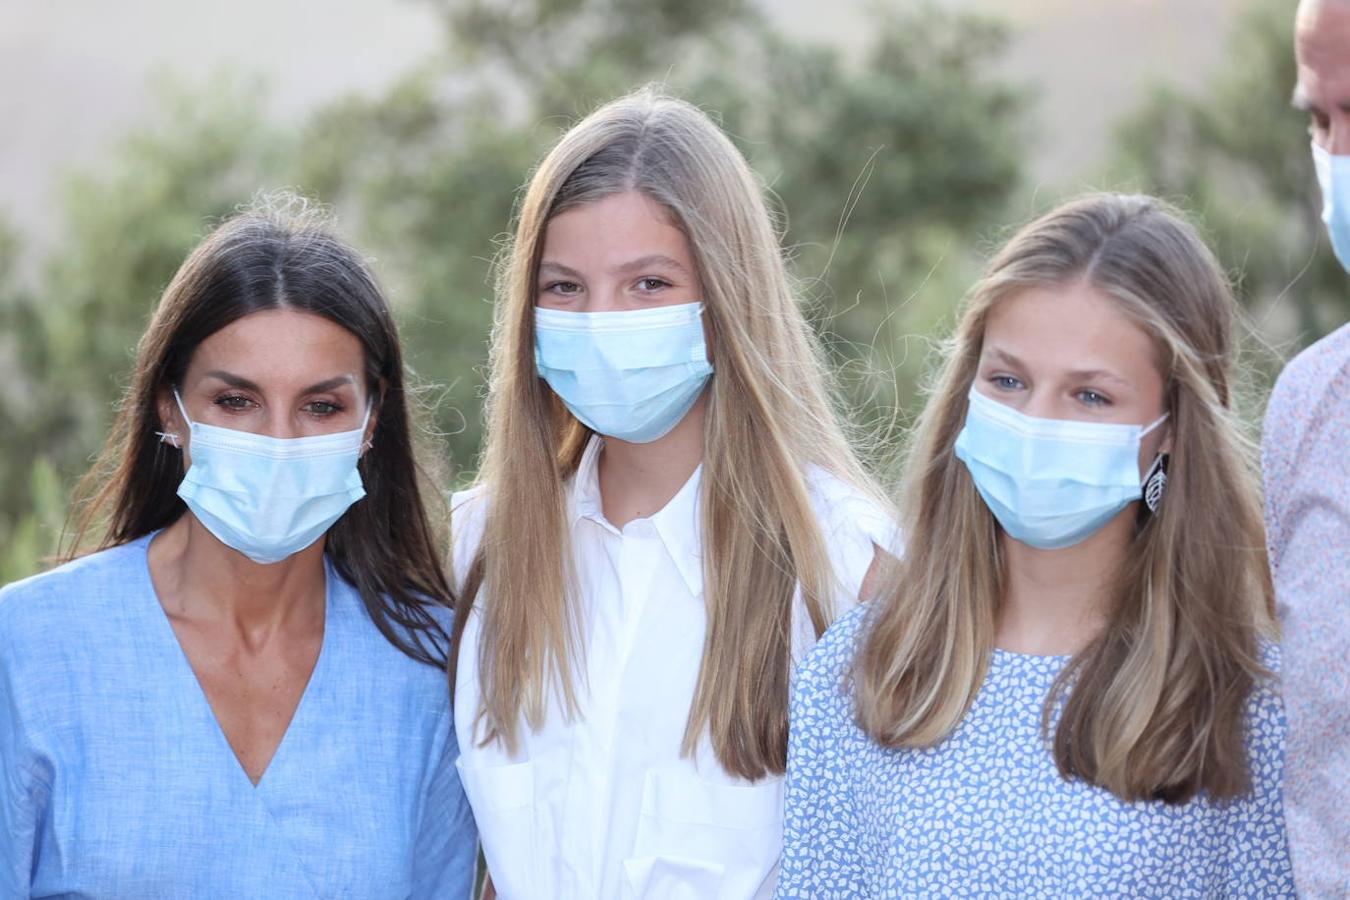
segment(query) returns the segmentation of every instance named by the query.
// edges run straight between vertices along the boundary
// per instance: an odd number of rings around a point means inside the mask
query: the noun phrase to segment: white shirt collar
[[[704,585],[702,563],[701,524],[701,462],[677,493],[663,508],[647,518],[674,562],[690,594],[701,600]],[[582,518],[590,519],[616,535],[621,533],[605,518],[598,482],[598,461],[604,440],[596,434],[588,443],[573,479],[572,492],[572,526]]]

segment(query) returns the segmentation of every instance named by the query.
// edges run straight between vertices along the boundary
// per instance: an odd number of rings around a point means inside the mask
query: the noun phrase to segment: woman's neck
[[[193,619],[227,630],[249,645],[263,644],[276,632],[309,627],[322,622],[325,587],[323,559],[324,539],[280,562],[269,565],[255,563],[220,542],[188,512],[158,535],[149,547],[149,565],[156,592],[170,617]]]
[[[677,425],[663,437],[648,443],[632,443],[606,437],[598,463],[598,477],[604,515],[618,529],[635,519],[650,516],[664,507],[679,491],[702,461],[707,395],[706,389]]]
[[[1126,558],[1137,512],[1133,503],[1100,530],[1076,545],[1056,550],[1041,550],[1002,535],[1001,542],[1004,570],[1004,592],[997,619],[995,643],[999,648],[1036,655],[1066,655],[1076,653],[1096,638],[1110,617],[1116,576]]]

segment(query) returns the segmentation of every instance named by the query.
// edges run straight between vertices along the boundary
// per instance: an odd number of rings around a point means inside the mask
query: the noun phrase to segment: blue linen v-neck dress
[[[444,674],[401,655],[375,628],[354,588],[326,565],[325,629],[318,660],[286,733],[257,787],[252,784],[226,740],[153,588],[147,564],[149,535],[0,590],[0,897],[112,898],[464,898],[471,890],[477,836],[454,763],[457,752]]]

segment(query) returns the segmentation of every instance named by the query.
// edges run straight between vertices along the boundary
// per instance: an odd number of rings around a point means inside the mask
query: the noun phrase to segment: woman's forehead
[[[291,309],[275,309],[250,313],[209,336],[195,349],[188,371],[188,377],[199,377],[208,371],[225,371],[256,382],[269,381],[311,384],[331,380],[341,374],[356,376],[364,370],[364,350],[357,337],[339,324],[317,314]]]

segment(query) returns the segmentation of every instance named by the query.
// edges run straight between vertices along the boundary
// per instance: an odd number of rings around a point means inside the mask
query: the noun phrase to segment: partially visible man
[[[1282,372],[1271,397],[1264,428],[1263,455],[1269,549],[1283,625],[1283,680],[1289,728],[1285,775],[1286,814],[1296,880],[1301,896],[1350,897],[1350,328],[1348,324],[1304,351]],[[1337,259],[1350,272],[1350,0],[1302,0],[1297,13],[1295,46],[1299,77],[1293,103],[1310,114],[1313,156],[1324,205],[1323,215]]]

